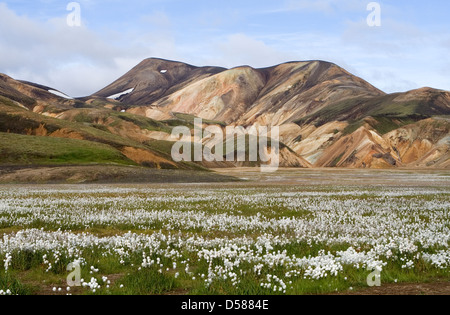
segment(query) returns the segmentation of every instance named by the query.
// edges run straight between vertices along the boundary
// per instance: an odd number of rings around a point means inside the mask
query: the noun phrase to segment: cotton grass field
[[[380,276],[381,284],[450,282],[450,190],[448,173],[417,174],[365,173],[305,173],[288,171],[265,176],[239,171],[242,177],[260,180],[237,183],[210,184],[124,185],[0,186],[0,295],[52,294],[153,295],[283,295],[349,293],[368,288],[367,276],[376,271]],[[67,283],[69,263],[80,264],[81,286],[70,287]],[[362,185],[357,179],[362,177],[375,179]],[[413,182],[409,176],[418,177]]]

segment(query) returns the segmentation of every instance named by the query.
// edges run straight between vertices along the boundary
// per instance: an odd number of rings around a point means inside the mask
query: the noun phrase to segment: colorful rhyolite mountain
[[[0,74],[0,132],[77,139],[81,141],[99,142],[117,151],[126,161],[154,167],[191,168],[191,164],[172,162],[170,155],[172,128],[180,124],[192,127],[194,117],[202,118],[205,124],[215,124],[221,126],[279,126],[281,137],[281,166],[294,167],[331,167],[374,168],[419,167],[450,168],[450,92],[428,88],[424,88],[404,93],[387,94],[336,65],[321,61],[291,62],[260,70],[245,66],[229,69],[214,67],[197,67],[178,62],[148,58],[110,85],[88,97],[73,99],[54,89],[31,83],[18,81]],[[205,163],[204,167],[232,167],[245,163]]]

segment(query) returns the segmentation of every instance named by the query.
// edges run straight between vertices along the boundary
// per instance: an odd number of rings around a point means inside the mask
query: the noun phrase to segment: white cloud
[[[406,22],[401,22],[385,18],[381,27],[369,28],[365,21],[353,22],[348,22],[346,31],[342,34],[340,46],[351,47],[352,52],[348,56],[349,60],[357,65],[362,77],[386,92],[392,92],[405,91],[425,86],[429,86],[448,90],[450,86],[450,77],[441,70],[447,59],[445,49],[438,44],[441,40],[442,34],[426,32],[422,30],[417,26]]]
[[[277,9],[271,11],[272,13],[281,12],[290,12],[299,11],[314,12],[318,12],[326,14],[330,14],[335,13],[342,10],[346,11],[365,10],[367,3],[363,1],[357,0],[287,0],[282,2],[281,6]]]
[[[283,29],[270,27],[265,31],[251,32],[243,28],[222,29],[222,20],[209,17],[210,23],[203,23],[197,34],[180,29],[180,22],[170,17],[163,11],[158,11],[136,18],[132,28],[125,30],[117,28],[102,29],[97,33],[90,29],[88,20],[82,27],[69,28],[65,16],[48,20],[36,20],[18,14],[7,7],[5,3],[0,3],[0,71],[17,78],[47,85],[73,96],[89,95],[109,84],[145,58],[158,57],[186,62],[196,65],[211,65],[229,67],[248,65],[255,67],[266,67],[288,61],[320,59],[333,62],[388,92],[401,91],[426,85],[444,89],[450,89],[450,78],[447,73],[450,65],[447,57],[450,51],[450,40],[447,34],[432,34],[422,31],[419,27],[387,18],[390,7],[383,4],[382,28],[369,28],[365,22],[367,2],[358,0],[291,0],[281,5],[281,10],[314,11],[329,13],[348,10],[362,12],[358,19],[339,24],[345,27],[344,31]],[[83,6],[90,1],[84,1]]]
[[[214,44],[212,48],[212,57],[210,61],[214,64],[220,64],[227,67],[232,67],[244,65],[249,65],[253,67],[265,67],[270,66],[287,61],[287,55],[264,43],[264,41],[258,40],[244,34],[232,34],[222,41]]]
[[[65,17],[51,19],[45,22],[35,21],[25,16],[19,16],[4,4],[0,2],[0,67],[0,71],[18,79],[31,81],[50,86],[62,91],[72,96],[84,96],[95,92],[110,83],[145,58],[156,55],[165,56],[175,56],[175,43],[169,32],[143,32],[139,34],[110,32],[100,36],[84,26],[78,27],[68,27]],[[158,19],[149,19],[145,22],[150,24],[159,23],[161,27],[165,27],[169,21],[160,15]]]

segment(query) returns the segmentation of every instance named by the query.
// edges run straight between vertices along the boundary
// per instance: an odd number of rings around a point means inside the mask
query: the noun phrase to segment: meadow
[[[447,175],[430,176],[416,185],[349,185],[330,181],[319,184],[315,182],[301,183],[271,181],[213,184],[123,185],[0,186],[0,293],[9,295],[48,294],[156,295],[160,294],[219,295],[287,295],[345,293],[368,288],[367,276],[376,271],[380,276],[381,284],[415,282],[450,281],[450,193]],[[81,269],[81,287],[68,287],[69,263],[79,264]]]

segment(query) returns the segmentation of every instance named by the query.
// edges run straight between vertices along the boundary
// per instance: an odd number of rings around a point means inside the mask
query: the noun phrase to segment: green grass
[[[194,124],[194,120],[199,117],[197,117],[193,115],[182,113],[174,113],[174,116],[180,120],[192,125]],[[202,119],[202,121],[204,124],[211,125],[218,125],[224,127],[227,125],[224,122],[211,120],[206,119]]]
[[[173,275],[170,275],[159,271],[157,268],[153,267],[154,268],[143,269],[139,271],[135,271],[128,274],[122,278],[109,290],[104,290],[104,293],[108,294],[127,295],[159,295],[167,293],[173,290],[177,287],[177,282]],[[119,288],[121,284],[124,288]]]
[[[152,131],[160,131],[168,133],[171,133],[172,128],[166,124],[146,117],[132,114],[119,112],[112,110],[103,108],[99,109],[84,109],[78,110],[78,114],[73,118],[73,121],[79,123],[85,123],[93,125],[100,120],[106,121],[108,118],[112,118],[113,122],[109,124],[113,127],[119,126],[125,122],[132,123],[142,129]]]
[[[296,122],[297,124],[301,125],[313,123],[318,127],[332,121],[348,121],[357,122],[364,118],[369,116],[376,117],[410,119],[416,121],[438,115],[446,115],[446,110],[435,105],[433,97],[429,100],[415,99],[408,101],[401,101],[395,100],[400,94],[392,94],[365,99],[357,98],[349,99],[332,104]]]
[[[118,256],[104,256],[94,248],[89,252],[85,253],[86,264],[82,269],[82,278],[88,280],[94,277],[102,287],[94,293],[87,288],[77,289],[79,294],[98,295],[162,295],[177,292],[189,295],[281,295],[285,293],[261,287],[260,283],[265,281],[268,274],[284,278],[283,268],[276,267],[263,269],[260,275],[250,272],[239,276],[239,285],[235,286],[230,279],[219,279],[207,288],[199,274],[207,274],[208,264],[203,260],[199,260],[191,254],[186,254],[181,258],[188,259],[192,262],[191,270],[195,272],[195,277],[185,273],[182,267],[176,270],[166,271],[166,267],[171,265],[170,259],[163,258],[161,262],[165,267],[155,266],[138,270],[141,260],[141,253],[136,253],[126,259],[125,265],[118,264]],[[42,253],[27,253],[23,254],[13,253],[12,270],[7,273],[0,273],[0,289],[10,289],[13,294],[26,295],[34,294],[53,287],[67,287],[65,281],[68,274],[65,268],[70,261],[64,258],[49,272],[45,272],[46,265],[41,262]],[[367,288],[367,277],[371,272],[363,268],[355,268],[351,266],[344,266],[344,270],[337,276],[330,276],[317,280],[292,277],[292,284],[287,281],[286,295],[306,295],[356,291]],[[400,260],[398,263],[392,263],[381,271],[382,285],[396,283],[424,283],[448,279],[448,272],[444,270],[439,270],[422,261],[416,264],[414,268],[409,270],[402,269]],[[335,245],[331,246],[324,243],[293,243],[277,247],[276,250],[282,251],[286,250],[289,255],[295,254],[299,257],[315,256],[321,250],[333,252],[346,249],[350,244]],[[95,266],[101,270],[101,274],[91,274],[89,266]],[[112,280],[108,289],[102,279],[103,275]],[[253,266],[245,264],[240,267],[244,270],[251,270]],[[177,271],[179,276],[174,276]],[[36,284],[32,286],[27,283]]]
[[[8,132],[22,134],[27,134],[30,130],[34,130],[38,128],[42,125],[42,121],[30,118],[19,114],[0,111],[0,132]],[[44,125],[49,132],[53,132],[58,129],[57,125],[51,124],[52,123]]]
[[[378,116],[374,116],[375,122],[369,122],[369,125],[377,131],[380,135],[384,135],[392,131],[407,125],[413,124],[423,119],[424,117],[416,115],[410,115],[412,116],[398,117]],[[364,125],[367,121],[363,120],[354,121],[349,124],[343,131],[344,136],[351,134],[357,130]]]
[[[55,165],[60,164],[74,164],[113,163],[127,165],[134,165],[136,164],[127,158],[115,149],[107,145],[83,140],[54,138],[49,137],[27,136],[15,134],[0,133],[0,163],[12,165],[21,164]]]
[[[15,148],[12,142],[4,143],[0,152],[0,163],[19,164],[26,162],[50,165],[73,161],[80,158],[80,164],[91,163],[103,163],[136,164],[130,162],[119,152],[125,147],[132,147],[151,151],[171,161],[171,150],[172,142],[164,141],[150,141],[144,143],[112,133],[107,126],[96,123],[96,118],[89,114],[89,110],[84,109],[75,117],[75,121],[62,120],[37,114],[19,107],[13,104],[6,104],[0,98],[0,132],[22,135],[34,134],[38,128],[46,129],[48,135],[59,130],[63,129],[67,132],[73,132],[82,136],[86,141],[80,150],[80,143],[69,139],[59,140],[59,142],[67,142],[67,147],[73,144],[76,148],[70,152],[66,150],[62,157],[58,152],[57,156],[43,148],[49,148],[49,142],[53,143],[58,140],[39,140],[46,143],[41,147],[36,139],[24,148],[20,149]],[[119,128],[124,121],[135,123],[138,127],[153,131],[171,132],[172,128],[169,124],[160,123],[145,117],[117,112],[104,109],[95,109],[100,118],[112,117]],[[193,163],[177,163],[181,169],[205,170],[204,168]],[[35,152],[29,151],[31,145],[38,150]],[[61,143],[57,144],[58,149],[65,145]],[[7,152],[12,153],[10,157],[5,156]],[[14,147],[6,148],[7,144]],[[95,148],[95,143],[98,143],[98,148]],[[45,161],[47,156],[49,160]],[[14,160],[18,157],[18,161]]]
[[[160,131],[165,132],[170,134],[172,132],[172,128],[166,124],[163,123],[143,116],[140,116],[127,113],[119,113],[113,112],[112,115],[114,117],[134,124],[143,129],[151,131]]]
[[[399,118],[392,118],[380,116],[377,116],[373,118],[378,122],[372,126],[378,133],[382,135],[386,134],[403,126],[405,126],[417,122],[417,120],[411,117]]]
[[[91,116],[88,111],[80,111],[80,113],[79,114],[75,116],[74,121],[80,123],[94,123],[95,119],[95,117]]]
[[[27,96],[23,94],[18,91],[11,88],[6,84],[4,84],[0,79],[0,101],[6,103],[11,106],[18,106],[11,101],[15,101],[18,102],[25,106],[30,107],[36,105],[36,100]]]
[[[343,135],[344,136],[352,134],[354,132],[364,125],[364,121],[360,120],[360,121],[353,122],[348,125],[343,131],[342,133]]]
[[[330,166],[332,167],[336,167],[341,160],[345,153],[343,153],[337,157],[336,158],[331,164]]]
[[[331,275],[319,280],[304,279],[303,274],[286,279],[286,269],[276,264],[272,266],[265,265],[260,274],[255,274],[252,263],[244,263],[238,268],[247,272],[239,276],[240,283],[236,287],[230,279],[216,279],[208,288],[200,275],[208,273],[208,262],[192,251],[181,251],[175,260],[154,251],[151,255],[151,259],[160,258],[161,265],[154,265],[148,268],[140,268],[143,254],[149,255],[149,249],[131,250],[129,255],[123,256],[114,251],[106,251],[95,244],[83,250],[82,255],[86,263],[82,269],[82,278],[88,281],[93,277],[97,279],[102,288],[93,292],[86,288],[73,288],[74,294],[129,295],[159,295],[179,293],[197,295],[272,295],[284,293],[265,288],[260,285],[268,275],[275,275],[287,283],[286,295],[314,294],[355,291],[368,288],[366,279],[371,271],[344,264],[344,270],[336,276]],[[18,294],[51,293],[52,286],[66,288],[65,280],[68,273],[65,267],[72,260],[64,255],[59,256],[58,262],[54,263],[53,252],[30,251],[25,248],[11,253],[12,259],[8,273],[0,272],[0,289],[9,288]],[[149,201],[154,197],[161,196],[161,191],[133,193],[138,197],[147,200],[132,207],[124,202],[122,203],[127,210],[137,210],[154,211],[168,209],[176,209],[180,203],[187,210],[195,209],[209,213],[223,213],[253,216],[260,213],[270,218],[296,218],[311,219],[312,212],[277,203],[273,205],[243,198],[230,209],[221,208],[219,203],[212,203],[208,201],[188,200],[191,196],[172,188],[167,194],[174,198],[185,196],[187,200],[161,201]],[[449,279],[448,270],[437,268],[413,254],[403,254],[394,250],[392,257],[381,273],[382,285],[395,282],[422,283]],[[41,228],[47,231],[70,230],[74,233],[86,232],[101,236],[123,235],[129,231],[149,235],[161,230],[170,233],[201,236],[210,239],[216,237],[228,237],[225,233],[212,231],[204,233],[200,230],[167,230],[164,222],[157,222],[144,230],[130,223],[124,223],[87,226],[66,226],[58,223],[37,221],[33,226],[25,226],[21,228]],[[304,257],[317,256],[321,250],[335,254],[356,245],[345,242],[332,244],[325,241],[298,241],[294,239],[288,243],[274,246],[272,253],[285,251],[288,256]],[[116,202],[103,202],[103,198],[123,200],[128,196],[128,192],[121,193],[104,191],[93,195],[98,199],[87,206],[99,212],[107,212]],[[86,197],[85,193],[79,195],[75,192],[62,192],[57,191],[53,193],[43,192],[44,196],[32,191],[25,198],[62,199],[76,201],[78,197]],[[342,194],[335,190],[336,194],[329,197],[335,201],[365,200],[375,202],[380,198],[374,193],[369,192],[355,196]],[[399,201],[414,198],[425,201],[445,202],[448,198],[448,193],[403,196],[402,194],[391,198]],[[235,192],[231,190],[228,194],[241,193],[245,198],[265,192],[265,188],[243,192],[241,188]],[[403,269],[401,258],[407,258],[415,261],[413,269]],[[51,270],[46,272],[47,265],[43,263],[43,254],[48,255],[53,265]],[[243,230],[242,236],[253,238],[259,235],[257,231]],[[191,275],[185,272],[181,261],[189,261]],[[9,229],[0,230],[0,234],[21,230],[16,226]],[[106,276],[112,281],[108,289],[102,280],[102,276]],[[418,214],[417,219],[423,222],[428,222],[429,218]],[[90,265],[100,269],[99,273],[90,273]],[[372,245],[362,243],[361,250],[367,251]],[[325,192],[328,188],[321,186],[311,190]],[[441,247],[427,248],[427,252],[437,252]],[[164,250],[171,247],[163,241],[160,249]],[[241,236],[240,231],[235,234],[230,233],[229,238]],[[220,265],[224,262],[218,260],[213,263]],[[177,267],[172,267],[174,261],[178,262]],[[280,188],[279,192],[292,190]],[[252,244],[252,251],[258,249]],[[291,237],[282,233],[281,237]],[[5,257],[0,254],[0,262]],[[24,218],[29,216],[23,212]],[[299,188],[292,188],[295,192]],[[51,214],[50,208],[47,213]]]
[[[11,295],[29,295],[33,294],[33,288],[30,286],[23,284],[14,273],[9,273],[11,272],[6,273],[4,271],[0,272],[0,290],[6,291],[5,292],[10,289]]]
[[[140,143],[129,139],[125,139],[108,131],[101,130],[85,124],[58,119],[37,114],[18,107],[12,108],[4,105],[0,101],[0,132],[8,132],[25,135],[29,134],[33,130],[37,128],[41,125],[51,133],[60,129],[65,129],[70,131],[77,132],[84,136],[84,138],[90,141],[97,142],[110,145],[116,148],[120,148],[124,146],[132,146],[140,148],[146,148]]]

